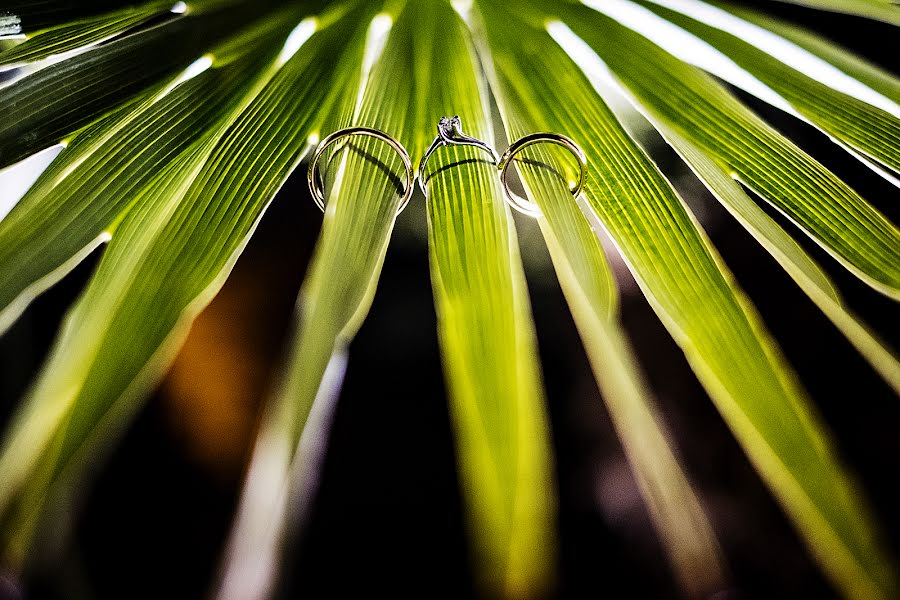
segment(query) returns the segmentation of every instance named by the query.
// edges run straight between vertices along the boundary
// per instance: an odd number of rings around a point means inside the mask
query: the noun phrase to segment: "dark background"
[[[38,564],[24,581],[24,598],[202,598],[208,593],[230,522],[261,401],[289,327],[293,305],[322,217],[305,192],[304,165],[278,195],[221,293],[198,319],[173,369],[106,461],[96,465],[66,551]],[[359,596],[466,598],[473,594],[430,286],[420,196],[399,220],[371,312],[354,342],[318,493],[305,534],[292,546],[280,592],[283,597],[332,598]],[[596,386],[563,298],[533,225],[519,221],[553,431],[560,511],[559,598],[677,597],[678,593]],[[650,153],[681,189],[815,399],[845,459],[869,495],[892,551],[900,551],[900,494],[893,484],[900,465],[900,402],[890,390],[756,242],[686,172],[667,148],[655,143]],[[831,598],[835,595],[741,451],[670,337],[631,283],[623,281],[623,318],[689,473],[719,535],[730,569],[731,585],[716,598]],[[74,301],[96,265],[98,252],[37,301],[0,341],[0,421],[6,421],[45,356],[66,308]],[[897,189],[842,152],[818,132],[745,96],[747,102],[898,222]],[[896,27],[764,1],[774,13],[816,29],[896,73],[900,67]],[[895,348],[900,347],[897,307],[843,272],[810,241],[798,238],[833,276],[853,308]]]

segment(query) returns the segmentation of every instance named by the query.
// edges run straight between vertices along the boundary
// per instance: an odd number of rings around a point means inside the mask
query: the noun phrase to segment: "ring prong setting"
[[[439,137],[446,142],[450,142],[462,135],[461,117],[457,116],[450,117],[446,116],[439,119],[438,128]]]

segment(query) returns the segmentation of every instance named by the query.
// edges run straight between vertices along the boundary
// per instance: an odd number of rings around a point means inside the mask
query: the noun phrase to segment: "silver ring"
[[[491,147],[484,142],[463,133],[459,116],[443,117],[438,122],[438,134],[421,159],[418,171],[418,181],[423,193],[427,196],[425,185],[425,170],[426,164],[431,155],[440,147],[450,145],[463,145],[476,147],[490,154],[494,165],[498,165],[498,155]]]
[[[325,212],[325,199],[323,186],[318,175],[318,163],[327,148],[340,139],[357,135],[373,137],[385,142],[400,156],[405,169],[407,181],[400,205],[397,211],[398,215],[407,207],[414,188],[414,175],[411,158],[405,148],[391,136],[376,129],[365,127],[351,127],[334,131],[320,141],[310,161],[307,173],[309,189],[314,201],[321,210]]]
[[[541,211],[536,204],[512,192],[509,187],[507,179],[507,172],[515,154],[529,146],[541,143],[552,143],[568,149],[578,161],[580,170],[578,181],[570,187],[571,194],[577,198],[583,189],[587,174],[587,161],[584,152],[573,140],[564,135],[552,133],[536,133],[524,136],[510,145],[499,160],[497,164],[507,201],[513,208],[524,214],[535,217],[541,215]]]

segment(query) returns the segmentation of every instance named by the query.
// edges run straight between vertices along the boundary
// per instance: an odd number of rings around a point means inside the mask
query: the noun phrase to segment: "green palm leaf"
[[[572,23],[574,31],[582,36],[630,91],[647,103],[662,107],[683,133],[695,141],[703,151],[725,166],[744,184],[759,194],[801,228],[848,269],[874,288],[894,298],[900,297],[900,231],[846,184],[751,112],[711,78],[664,51],[650,41],[604,15],[585,9],[578,12],[585,20]],[[626,20],[632,24],[644,14],[638,12]],[[620,19],[627,17],[621,11],[613,11]]]
[[[860,86],[858,92],[867,102],[816,80],[731,32],[717,28],[653,2],[639,1],[642,5],[707,42],[730,58],[780,95],[804,117],[834,138],[896,171],[900,171],[900,106]],[[771,36],[768,32],[753,27],[749,22],[737,20],[726,13],[699,2],[686,8],[676,5],[689,14],[711,15],[732,31],[750,36]],[[826,68],[802,56],[796,66],[807,65],[810,71],[821,73]],[[836,86],[844,83],[848,89],[855,83],[841,78],[839,73],[833,73],[830,83]]]
[[[892,74],[828,40],[799,27],[735,5],[722,3],[719,5],[736,15],[788,40],[807,51],[827,62],[841,71],[896,103],[900,104],[900,80]]]
[[[506,591],[513,598],[547,587],[553,554],[551,529],[553,499],[549,489],[548,443],[526,296],[510,222],[488,168],[467,166],[464,153],[445,153],[435,157],[428,202],[434,288],[451,396],[464,488],[484,587]],[[293,519],[305,510],[316,452],[305,439],[323,439],[321,416],[306,424],[315,412],[327,414],[335,392],[326,367],[339,371],[345,349],[368,310],[389,238],[399,197],[396,185],[375,167],[392,164],[393,152],[381,143],[358,142],[358,153],[338,162],[339,183],[330,196],[321,238],[300,297],[297,332],[287,372],[277,391],[258,443],[221,588],[222,598],[256,597],[270,586],[266,569],[285,523],[284,502],[291,503]],[[350,124],[366,124],[391,133],[421,156],[428,142],[426,123],[435,123],[442,107],[459,112],[486,134],[482,92],[461,24],[449,6],[415,1],[400,11],[381,60],[376,62]],[[431,85],[433,63],[442,65],[441,77],[450,90]],[[258,515],[273,515],[263,527]],[[415,82],[410,86],[397,86],[396,81]],[[502,314],[512,305],[513,314]]]
[[[710,190],[725,206],[763,245],[779,262],[812,299],[880,373],[891,386],[900,391],[900,364],[890,349],[846,307],[833,283],[806,252],[776,223],[744,193],[728,165],[710,158],[709,153],[701,150],[701,137],[690,125],[671,118],[673,99],[664,100],[659,96],[642,95],[640,88],[627,88],[639,97],[638,108],[645,111],[651,119],[654,126],[678,152]],[[657,76],[666,77],[667,63],[662,63],[663,67],[656,72]],[[698,89],[704,88],[688,78],[686,84]]]
[[[272,394],[256,446],[234,529],[219,593],[220,598],[263,598],[272,587],[271,565],[277,563],[277,550],[289,527],[305,517],[333,407],[340,386],[348,345],[361,325],[371,305],[406,182],[401,162],[395,151],[381,141],[360,137],[338,143],[323,158],[321,169],[326,183],[326,207],[321,234],[298,300],[293,341],[284,372]],[[366,123],[409,143],[416,129],[410,110],[411,89],[393,84],[393,77],[408,67],[407,54],[395,48],[407,40],[392,35],[390,47],[358,83],[358,64],[363,55],[363,36],[352,45],[358,48],[338,70],[346,73],[347,84],[326,122],[330,131],[359,123]],[[379,40],[392,17],[378,15],[371,23],[365,46],[369,62],[380,53]]]
[[[193,75],[213,64],[212,54],[201,58],[180,75],[163,86],[142,95],[135,103],[80,132],[0,225],[0,330],[5,329],[37,292],[54,283],[96,244],[96,240],[108,238],[115,224],[165,165],[182,153],[228,113],[246,92],[246,78],[259,70],[270,56],[260,52],[281,43],[289,30],[284,19],[267,23],[265,29],[255,29],[235,43],[214,52],[221,66]]]
[[[616,291],[599,240],[579,206],[567,191],[567,180],[556,175],[565,172],[564,164],[546,150],[536,150],[533,158],[518,164],[530,197],[540,206],[543,216],[539,221],[557,273],[616,429],[681,585],[690,597],[702,597],[722,588],[725,578],[723,562],[713,530],[656,417],[651,393],[636,363],[636,359],[618,320]],[[517,119],[510,113],[524,102],[517,97],[517,102],[501,101],[511,137],[517,138],[530,132],[527,119]]]
[[[894,389],[900,394],[900,362],[893,352],[846,306],[839,292],[830,279],[805,251],[793,240],[757,205],[748,197],[739,184],[727,172],[672,129],[658,121],[655,126],[690,166],[707,187],[741,223],[773,256],[811,299]]]
[[[554,566],[555,544],[552,534],[555,500],[551,491],[551,466],[543,393],[528,299],[512,220],[503,201],[495,172],[484,155],[470,148],[439,149],[426,172],[430,264],[440,338],[448,384],[463,489],[467,497],[471,532],[486,583],[507,597],[529,597],[547,589]],[[438,12],[427,22],[425,35],[432,39],[426,64],[441,66],[423,72],[421,93],[426,96],[433,120],[442,111],[459,115],[469,134],[492,143],[486,89],[476,74],[475,61],[461,23],[450,10]],[[435,77],[444,83],[424,93]]]
[[[667,85],[676,85],[679,93],[692,100],[697,93],[704,93],[709,98],[716,98],[717,102],[695,103],[682,101],[681,97],[646,93],[656,79],[644,80],[639,84],[635,78],[626,78],[628,66],[621,66],[614,71],[637,101],[638,107],[651,115],[654,125],[676,149],[704,183],[779,262],[812,299],[896,390],[900,384],[900,366],[890,350],[845,307],[839,293],[829,279],[802,248],[744,193],[738,181],[746,183],[729,160],[725,146],[730,135],[745,137],[741,144],[757,143],[758,139],[769,140],[769,145],[759,145],[760,150],[777,156],[783,153],[785,139],[770,129],[764,137],[751,138],[751,128],[736,129],[737,134],[716,133],[718,141],[712,146],[707,132],[696,127],[703,119],[727,118],[721,113],[726,105],[759,125],[760,120],[731,97],[718,104],[723,92],[714,82],[688,67],[682,72],[669,70],[685,66],[660,50],[640,46],[654,57],[652,77],[665,80]],[[802,192],[809,198],[823,198],[823,191],[814,183]],[[797,193],[785,179],[777,192],[784,198]],[[889,239],[885,242],[888,253],[900,247],[900,241]],[[860,222],[855,225],[860,235],[866,235],[868,223]],[[833,214],[847,218],[842,206],[838,206]],[[896,227],[887,224],[891,239],[897,235]],[[640,39],[621,28],[622,34],[633,40]],[[834,234],[843,235],[847,231],[836,226]],[[874,212],[868,205],[863,204],[864,212]],[[613,55],[608,64],[619,66],[615,59]],[[817,203],[812,205],[816,211],[824,209]],[[704,111],[705,106],[716,113],[710,114]],[[876,213],[879,222],[888,222]],[[795,152],[800,152],[795,147],[787,146]]]
[[[28,526],[41,511],[45,488],[66,475],[65,471],[106,428],[121,422],[164,371],[187,331],[186,325],[219,288],[267,204],[299,160],[318,121],[315,108],[334,92],[312,84],[325,65],[315,57],[333,55],[346,31],[327,29],[310,43],[311,51],[291,56],[283,52],[288,28],[280,38],[273,39],[266,54],[268,66],[244,81],[244,92],[235,97],[229,110],[141,191],[135,206],[117,227],[94,280],[67,320],[66,329],[9,436],[0,461],[0,472],[6,484],[0,493],[0,507],[26,512],[13,519]],[[296,10],[270,17],[291,26],[297,22]],[[48,473],[47,481],[28,479],[34,467]],[[245,152],[248,147],[268,148],[264,162],[258,154]],[[225,51],[221,68],[239,67]],[[49,454],[44,452],[57,438],[62,445]],[[304,23],[297,29],[308,34],[312,29]],[[234,40],[239,48],[244,40]]]
[[[50,57],[59,58],[68,52],[85,50],[93,45],[110,39],[114,36],[154,17],[165,15],[172,6],[170,2],[156,2],[57,26],[35,33],[24,42],[10,49],[0,53],[0,71]]]
[[[110,242],[86,290],[69,313],[51,354],[0,447],[0,536],[3,560],[20,567],[28,558],[33,535],[122,428],[169,366],[193,319],[220,288],[268,204],[317,138],[349,124],[379,128],[400,140],[417,160],[429,145],[439,116],[459,114],[467,132],[493,144],[491,92],[510,137],[546,130],[567,134],[583,145],[591,168],[584,195],[576,202],[565,189],[572,168],[558,152],[537,148],[516,164],[528,195],[543,211],[538,223],[619,437],[679,581],[687,595],[705,596],[723,587],[727,572],[713,530],[667,436],[618,317],[617,291],[595,229],[604,229],[744,449],[835,584],[850,598],[893,597],[897,583],[863,496],[843,467],[808,397],[761,320],[681,198],[607,105],[600,79],[618,86],[720,202],[753,235],[894,389],[900,391],[900,362],[850,309],[819,265],[743,188],[757,193],[863,282],[893,299],[900,299],[900,230],[843,181],[751,111],[703,68],[808,121],[891,178],[900,170],[900,85],[897,78],[798,28],[725,4],[728,15],[696,0],[607,0],[588,4],[409,1],[292,3],[207,0],[182,6],[153,2],[17,1],[0,12],[0,38],[25,39],[15,46],[0,41],[0,71],[25,66],[0,88],[0,169],[56,144],[66,147],[0,224],[0,334],[31,302],[101,243]],[[494,168],[473,148],[441,148],[428,163],[425,204],[432,283],[467,522],[482,592],[504,598],[532,598],[553,589],[556,551],[554,481],[543,385],[515,229]],[[328,198],[320,238],[298,301],[296,326],[280,375],[269,397],[225,564],[221,598],[262,598],[271,591],[280,547],[305,516],[349,345],[372,304],[404,183],[397,155],[380,141],[360,137],[332,150],[321,164]],[[729,18],[764,27],[839,70],[846,79],[807,72],[754,38],[737,35]],[[900,24],[897,8],[880,0],[796,0],[801,3]],[[680,40],[701,52],[688,57],[677,45]]]
[[[257,16],[258,12],[242,6],[194,15],[190,14],[102,46],[93,51],[74,56],[24,77],[13,85],[0,88],[0,106],[4,106],[4,118],[0,123],[0,169],[44,148],[64,140],[70,135],[161,80],[185,68],[224,37]]]
[[[609,411],[682,588],[690,597],[702,597],[722,588],[725,576],[724,563],[713,530],[656,417],[651,393],[644,380],[618,318],[617,290],[599,240],[581,206],[568,192],[568,182],[576,177],[554,153],[538,147],[527,159],[523,158],[517,165],[529,196],[541,209],[540,225],[560,281]],[[492,82],[509,135],[513,139],[550,127],[537,110],[529,111],[523,107],[539,106],[539,93],[516,71],[500,68]],[[485,63],[492,57],[502,65],[517,64],[514,54],[521,33],[511,28],[507,36],[491,35],[491,46],[483,51]]]
[[[594,174],[585,188],[589,204],[617,246],[658,315],[682,347],[697,374],[746,451],[807,537],[810,545],[847,592],[862,597],[871,594],[888,595],[894,584],[859,495],[839,466],[804,393],[750,305],[739,291],[681,200],[623,130],[584,77],[562,50],[540,42],[548,36],[522,24],[513,35],[531,42],[519,45],[514,60],[497,61],[497,70],[510,69],[509,81],[528,82],[537,90],[528,116],[582,141]],[[649,47],[636,48],[626,29],[590,10],[573,8],[562,16],[606,57],[630,56],[641,65],[622,70],[644,76],[643,84],[657,83],[644,73],[650,64],[674,69],[684,64],[670,65]],[[501,21],[508,24],[516,16],[486,9],[486,31],[497,32]],[[542,48],[538,55],[520,48]],[[535,24],[541,25],[545,19],[538,13]],[[722,127],[738,136],[742,130]]]
[[[900,25],[900,10],[892,0],[779,0],[781,1],[839,13],[854,15],[881,21],[895,25]]]

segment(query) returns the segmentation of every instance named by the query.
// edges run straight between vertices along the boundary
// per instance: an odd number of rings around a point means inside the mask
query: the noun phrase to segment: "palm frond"
[[[228,35],[240,29],[259,15],[244,4],[238,7],[194,15],[190,14],[98,47],[94,51],[80,54],[36,71],[0,89],[0,106],[4,107],[4,118],[0,125],[0,168],[8,166],[39,150],[64,141],[80,129],[143,92],[150,86],[184,69]]]
[[[584,148],[595,173],[586,186],[587,201],[617,246],[654,309],[685,352],[696,373],[750,457],[806,535],[810,545],[846,590],[860,596],[885,593],[894,586],[886,558],[878,543],[866,509],[837,460],[802,388],[775,346],[754,309],[744,297],[677,194],[623,130],[582,73],[563,52],[537,40],[520,48],[541,47],[541,54],[518,50],[514,60],[496,62],[498,71],[510,68],[510,81],[531,81],[541,102],[529,112],[552,129],[586,141]],[[652,76],[687,77],[686,66],[619,24],[590,9],[574,7],[560,15],[593,46],[622,79],[649,88],[646,95],[682,98]],[[508,12],[490,13],[486,7],[486,30],[497,31],[499,21],[509,24],[516,16]],[[716,121],[723,135],[742,136],[744,130]],[[741,154],[749,173],[759,168],[755,162]],[[683,104],[677,115],[689,114],[693,104]],[[538,11],[534,23],[541,28],[546,17]],[[529,26],[522,24],[515,35],[525,36]],[[708,105],[715,107],[727,101],[725,95]],[[535,28],[529,35],[548,37]],[[622,67],[615,59],[630,62]]]
[[[470,148],[445,148],[435,154],[426,176],[429,250],[438,327],[449,390],[450,410],[455,429],[461,481],[468,505],[469,527],[486,585],[509,597],[531,597],[547,590],[555,565],[555,499],[552,490],[551,459],[543,392],[529,304],[514,228],[493,168],[485,156]],[[469,133],[483,140],[493,140],[485,85],[479,79],[471,45],[464,34],[464,24],[447,8],[429,18],[430,56],[426,64],[433,65],[421,83],[433,119],[440,114],[458,114]],[[444,85],[429,85],[434,78],[440,78]]]
[[[798,26],[736,5],[722,4],[724,8],[745,20],[753,23],[793,43],[830,64],[850,77],[894,102],[900,104],[900,78],[827,39]]]
[[[109,238],[116,224],[140,196],[140,192],[158,175],[158,171],[181,154],[227,115],[246,92],[246,80],[273,59],[273,55],[292,27],[288,19],[276,19],[199,59],[175,77],[143,93],[137,100],[76,134],[58,158],[19,202],[16,210],[0,224],[0,307],[0,331],[9,325],[39,291],[53,284],[101,240]]]
[[[682,588],[691,597],[703,597],[723,587],[726,569],[714,532],[669,442],[657,415],[653,399],[618,319],[617,290],[598,237],[586,215],[590,209],[575,202],[568,190],[569,181],[575,179],[575,172],[563,177],[571,167],[555,153],[539,147],[516,163],[529,196],[541,209],[540,225],[559,279],[611,416]],[[520,31],[510,28],[505,31],[490,27],[489,43],[483,54],[508,134],[512,140],[551,126],[540,117],[540,95],[522,74],[509,68],[493,70],[490,61],[495,60],[505,65],[518,64],[514,51],[522,40]],[[538,40],[525,38],[526,43]]]
[[[846,184],[750,111],[710,77],[673,56],[612,18],[584,8],[578,12],[585,20],[572,22],[573,30],[589,44],[630,91],[644,102],[666,111],[678,128],[709,155],[728,167],[737,179],[768,201],[859,278],[882,293],[897,298],[900,291],[900,230]],[[632,15],[617,11],[608,11],[633,25]],[[600,6],[605,10],[614,4]],[[644,15],[633,13],[634,19]]]
[[[547,446],[535,359],[521,272],[510,269],[516,253],[507,213],[485,171],[474,180],[450,178],[441,168],[454,164],[449,154],[436,159],[428,203],[435,291],[458,439],[458,446],[473,535],[487,588],[507,589],[513,597],[546,586],[551,557]],[[222,597],[245,597],[249,572],[254,595],[267,588],[265,567],[284,526],[283,502],[292,503],[291,519],[297,519],[313,475],[308,465],[315,462],[302,440],[328,434],[305,424],[312,410],[326,411],[334,396],[325,371],[328,364],[340,363],[344,349],[367,311],[384,255],[399,197],[395,184],[372,174],[372,163],[390,165],[393,151],[361,142],[355,151],[369,156],[338,160],[338,183],[330,196],[321,238],[300,298],[297,333],[288,372],[278,390],[258,444],[222,586]],[[487,120],[476,71],[458,16],[447,6],[416,4],[400,10],[381,58],[375,62],[350,122],[334,126],[363,123],[390,132],[420,156],[427,145],[426,123],[436,123],[440,107],[459,112],[484,132]],[[442,76],[452,91],[430,85],[434,73],[420,67],[430,63],[442,65]],[[428,62],[411,63],[410,57],[432,52]],[[498,314],[509,304],[517,308],[510,319]],[[273,514],[267,526],[260,527],[258,514]],[[483,215],[473,210],[484,202],[490,201]],[[475,365],[483,365],[479,376],[470,375]],[[415,82],[412,86],[397,86],[396,81]],[[461,333],[479,331],[477,338]]]
[[[64,58],[67,53],[84,51],[146,21],[171,13],[171,2],[158,1],[135,7],[131,7],[110,13],[77,21],[69,22],[38,32],[30,36],[21,44],[0,53],[0,71],[6,70],[51,57],[57,60]]]
[[[900,8],[891,0],[780,0],[780,1],[838,13],[853,15],[876,20],[895,25],[900,25]]]
[[[0,466],[4,482],[0,504],[8,521],[24,523],[25,534],[41,509],[49,487],[79,470],[78,459],[100,435],[125,422],[128,414],[164,372],[185,335],[190,321],[217,291],[269,201],[308,148],[308,137],[317,125],[315,107],[333,92],[313,84],[315,72],[326,67],[316,56],[331,55],[341,41],[340,32],[329,32],[310,43],[313,51],[293,55],[283,49],[294,50],[302,40],[288,36],[298,17],[295,7],[272,16],[273,21],[288,26],[273,36],[260,56],[268,66],[243,79],[242,92],[233,94],[228,109],[136,194],[134,205],[115,227],[111,241],[91,285],[69,315],[63,333],[4,445]],[[246,40],[239,36],[222,48],[221,61],[196,77],[214,78],[234,68],[238,73],[249,65],[238,57]],[[246,150],[251,147],[270,149],[265,161]],[[36,469],[49,474],[44,480],[28,477]],[[297,27],[302,35],[312,32],[306,21]],[[257,25],[269,31],[271,23]]]
[[[641,0],[639,4],[712,45],[785,100],[794,109],[793,114],[808,121],[836,140],[896,172],[900,169],[900,141],[897,137],[900,123],[900,105],[876,92],[811,54],[804,54],[802,49],[749,22],[700,2],[685,5],[673,4],[680,12],[656,3]],[[741,35],[757,40],[761,47],[743,39]],[[804,71],[818,74],[819,80],[807,75]],[[706,17],[706,22],[698,21],[697,17]]]
[[[839,292],[828,276],[802,248],[744,192],[741,183],[749,185],[725,155],[725,151],[713,153],[704,133],[693,127],[703,119],[714,119],[708,123],[720,123],[725,117],[719,113],[715,102],[708,102],[711,113],[700,110],[693,104],[681,109],[680,100],[657,93],[647,94],[654,84],[646,81],[638,86],[633,76],[626,76],[629,67],[622,65],[611,72],[631,96],[636,106],[652,121],[654,126],[682,157],[698,177],[719,200],[766,249],[891,386],[900,391],[900,360],[844,303]],[[658,50],[653,56],[663,62],[654,62],[653,75],[677,86],[678,91],[705,92],[709,99],[721,97],[723,90],[699,72],[686,68],[686,73],[669,71],[678,61]],[[783,137],[770,128],[766,137],[750,139],[750,129],[739,128],[741,136],[746,132],[748,144],[768,139],[770,143],[760,146],[761,152],[774,154],[770,161],[780,161]],[[879,223],[887,223],[889,238],[885,243],[887,248],[899,248],[900,242],[893,239],[897,234],[896,228],[876,212]],[[824,192],[816,187],[801,191],[817,209]],[[724,104],[729,107],[737,107],[745,117],[758,123],[762,122],[734,99],[726,97]],[[716,147],[729,145],[732,134],[722,129]],[[863,219],[855,226],[860,235],[868,235],[869,223]],[[791,185],[786,178],[782,184],[782,198],[793,192]],[[838,207],[834,213],[846,218],[848,212]],[[896,80],[883,73],[882,81],[888,84]],[[894,118],[887,128],[900,131]],[[845,231],[842,225],[835,227],[835,235]],[[874,211],[864,202],[866,213]],[[748,186],[761,195],[763,190]],[[607,65],[618,65],[613,58]],[[821,172],[824,168],[817,164],[816,169]],[[793,152],[803,152],[794,147]]]
[[[385,142],[362,137],[343,140],[323,159],[327,201],[321,234],[298,300],[293,340],[285,369],[271,397],[255,449],[226,560],[219,598],[263,598],[272,585],[271,564],[277,564],[277,552],[285,535],[302,524],[317,477],[317,469],[340,384],[348,346],[369,311],[406,182],[396,176],[404,171],[398,156]],[[392,48],[381,61],[379,43],[392,17],[380,14],[369,24],[354,14],[342,19],[340,27],[347,36],[347,28],[362,22],[337,69],[346,80],[334,100],[326,105],[331,114],[325,121],[330,131],[363,122],[408,141],[416,130],[408,112],[410,88],[395,85],[393,79],[404,64]],[[358,65],[375,60],[371,73]],[[375,13],[366,10],[364,17],[372,19]]]
[[[582,3],[397,1],[275,2],[204,0],[193,3],[43,0],[14,2],[1,11],[0,70],[10,71],[0,89],[0,170],[55,144],[65,148],[0,224],[0,334],[33,300],[102,243],[108,243],[95,274],[68,316],[49,357],[0,447],[0,556],[15,567],[26,563],[37,529],[122,428],[169,366],[193,319],[220,288],[272,198],[319,136],[352,124],[379,128],[400,140],[416,160],[430,143],[438,117],[459,114],[467,131],[493,144],[490,99],[494,95],[508,136],[555,130],[578,140],[588,155],[591,175],[578,203],[565,190],[570,167],[561,154],[538,148],[516,165],[528,195],[543,210],[538,222],[598,383],[676,575],[688,595],[703,596],[721,587],[728,573],[712,527],[669,438],[618,317],[618,292],[595,229],[604,230],[750,459],[835,584],[850,598],[893,597],[898,583],[865,498],[845,468],[802,385],[690,209],[607,104],[608,85],[619,89],[719,201],[780,265],[891,386],[900,393],[900,361],[852,310],[820,265],[791,236],[801,231],[862,282],[893,300],[900,299],[900,230],[855,190],[746,106],[721,79],[816,127],[895,184],[900,183],[900,79],[807,31],[745,8],[697,0],[607,0]],[[425,201],[433,292],[467,522],[483,592],[501,597],[530,598],[553,588],[556,552],[555,491],[546,403],[516,232],[494,168],[473,148],[441,148],[430,163]],[[335,149],[323,165],[328,200],[320,238],[299,298],[292,341],[267,405],[225,565],[220,597],[263,598],[270,590],[280,547],[305,515],[349,345],[369,310],[392,233],[403,181],[395,153],[380,142],[361,137]],[[900,24],[900,10],[886,0],[795,0],[801,4]],[[757,196],[797,226],[787,231],[757,203]]]

